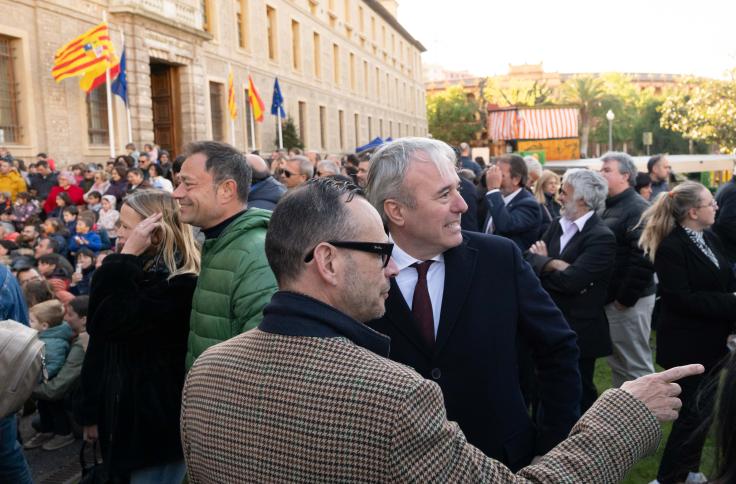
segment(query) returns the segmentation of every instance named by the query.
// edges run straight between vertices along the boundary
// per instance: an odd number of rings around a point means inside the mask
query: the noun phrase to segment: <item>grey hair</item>
[[[302,175],[306,175],[308,179],[313,177],[314,173],[314,167],[311,162],[307,157],[300,155],[296,155],[289,158],[287,162],[299,162],[299,173]]]
[[[381,215],[384,224],[388,223],[384,208],[384,201],[391,199],[397,200],[411,208],[415,207],[415,200],[403,184],[411,162],[433,163],[443,175],[455,175],[455,151],[447,144],[439,140],[415,137],[408,137],[395,140],[380,147],[371,157],[371,163],[367,178],[366,191],[368,200]]]
[[[602,210],[605,206],[605,202],[608,192],[608,184],[606,179],[599,173],[586,169],[571,169],[566,172],[563,177],[563,184],[567,184],[572,187],[574,194],[574,200],[582,200],[588,208],[594,211]]]
[[[541,176],[543,169],[541,164],[535,157],[531,156],[524,156],[524,160],[527,166],[527,170],[529,175],[535,173],[539,176]]]
[[[328,171],[331,175],[336,175],[340,174],[340,169],[338,165],[334,161],[330,160],[322,160],[317,163],[317,171],[320,172],[324,170]]]
[[[623,175],[628,174],[629,176],[628,180],[630,187],[634,188],[638,171],[638,170],[632,157],[626,153],[610,151],[604,154],[601,158],[601,162],[612,161],[618,161],[619,173]]]

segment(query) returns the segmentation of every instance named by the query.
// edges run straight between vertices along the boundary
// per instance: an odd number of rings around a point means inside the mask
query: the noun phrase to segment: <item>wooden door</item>
[[[175,67],[165,64],[151,64],[151,84],[153,119],[154,141],[163,149],[169,151],[171,160],[175,159],[179,146],[177,133],[179,128],[176,114],[177,98]]]

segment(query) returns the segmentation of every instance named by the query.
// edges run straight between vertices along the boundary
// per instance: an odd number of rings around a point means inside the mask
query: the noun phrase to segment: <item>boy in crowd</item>
[[[74,253],[78,252],[81,247],[87,247],[94,253],[98,252],[101,248],[101,241],[100,236],[93,228],[95,224],[94,213],[82,213],[77,217],[76,226],[76,232],[70,239],[69,248],[70,252]]]
[[[55,298],[35,305],[29,311],[31,327],[39,332],[39,337],[45,345],[45,355],[48,380],[53,381],[64,365],[70,349],[70,342],[74,335],[72,328],[64,321],[65,310],[61,302]],[[28,441],[24,446],[26,450],[41,447],[45,450],[55,450],[71,444],[74,440],[69,419],[64,408],[63,401],[39,399],[37,403],[41,424],[41,431]]]
[[[96,213],[100,211],[101,205],[102,195],[97,191],[91,191],[86,197],[87,209]]]

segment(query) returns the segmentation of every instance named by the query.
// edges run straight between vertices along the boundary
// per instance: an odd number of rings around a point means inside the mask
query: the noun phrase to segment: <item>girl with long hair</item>
[[[733,269],[724,256],[719,238],[708,230],[714,223],[717,205],[710,191],[698,182],[687,181],[658,196],[642,216],[643,230],[638,243],[654,265],[659,280],[660,308],[657,336],[657,363],[666,368],[670,368],[687,363],[702,363],[707,371],[703,374],[680,380],[682,407],[679,418],[675,421],[660,464],[657,479],[662,484],[687,481],[704,482],[704,477],[698,472],[706,432],[700,431],[710,415],[713,405],[713,380],[717,374],[719,363],[728,352],[727,340],[736,322],[736,280]]]
[[[137,482],[180,483],[185,473],[179,430],[180,401],[185,375],[185,358],[192,298],[200,265],[200,257],[190,227],[180,220],[177,204],[169,193],[158,190],[140,190],[127,197],[122,207],[117,235],[120,253],[107,256],[95,273],[91,286],[87,328],[90,340],[82,371],[82,399],[77,411],[87,441],[99,439],[107,469],[112,478]]]

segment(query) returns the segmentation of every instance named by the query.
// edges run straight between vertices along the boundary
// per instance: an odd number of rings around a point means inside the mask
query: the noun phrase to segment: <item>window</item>
[[[363,62],[363,91],[366,97],[368,96],[369,86],[369,72],[368,63],[365,59]]]
[[[339,47],[337,43],[333,43],[333,80],[336,85],[340,86],[340,56]]]
[[[16,89],[14,56],[13,49],[13,39],[8,37],[0,36],[0,134],[0,143],[17,143],[21,142],[19,115],[18,111],[19,101],[18,93]],[[106,111],[105,113],[105,123],[107,123]]]
[[[373,134],[372,117],[368,115],[367,119],[368,135],[368,142],[372,141],[373,139]]]
[[[391,137],[393,136],[393,123],[390,119],[389,122],[389,127],[388,136]]]
[[[356,91],[356,82],[355,61],[355,57],[354,53],[349,53],[349,68],[350,86],[351,90]]]
[[[90,145],[105,145],[109,143],[107,104],[106,84],[103,83],[87,95],[87,110],[88,140]]]
[[[211,5],[209,0],[201,0],[200,4],[200,8],[202,13],[202,27],[204,31],[211,33],[213,32],[211,21],[212,19]]]
[[[381,94],[380,85],[380,71],[379,67],[375,67],[375,87],[376,99],[380,99]]]
[[[292,19],[291,23],[292,45],[292,65],[293,69],[298,71],[301,70],[301,48],[300,27],[298,22]]]
[[[359,32],[363,35],[365,30],[364,19],[364,12],[363,8],[360,4],[358,7],[358,16]]]
[[[272,7],[266,5],[267,28],[268,48],[268,55],[270,60],[277,60],[277,41],[276,37],[278,31],[276,17],[276,10]]]
[[[351,0],[344,0],[344,15],[345,23],[347,24],[351,24],[351,13],[350,8],[351,4]]]
[[[307,110],[306,103],[302,101],[299,101],[298,106],[298,115],[299,127],[298,125],[300,139],[304,145],[307,145]]]
[[[345,127],[344,110],[338,110],[338,120],[339,142],[339,146],[341,151],[345,151]]]
[[[224,87],[223,83],[211,82],[209,83],[210,93],[210,112],[212,131],[212,139],[216,141],[225,141],[224,130],[224,123],[225,119],[224,112]]]
[[[356,147],[360,145],[360,118],[358,113],[354,113],[354,142]]]
[[[320,36],[317,32],[313,32],[313,57],[314,71],[314,75],[317,79],[321,79],[321,57]]]
[[[318,0],[308,0],[309,6],[310,11],[311,15],[316,16],[318,11]]]
[[[384,50],[386,50],[386,27],[387,26],[383,25],[381,27],[381,45]]]
[[[374,43],[376,40],[376,20],[374,16],[371,16],[371,39]]]
[[[326,106],[319,106],[320,136],[320,146],[322,150],[325,150],[327,145],[326,140],[327,131],[326,128]]]
[[[379,129],[378,136],[385,137],[384,135],[383,126],[383,119],[379,119]]]
[[[248,41],[247,37],[248,33],[248,4],[247,0],[240,0],[236,6],[236,17],[237,27],[238,43],[239,47],[244,49],[248,47]]]

